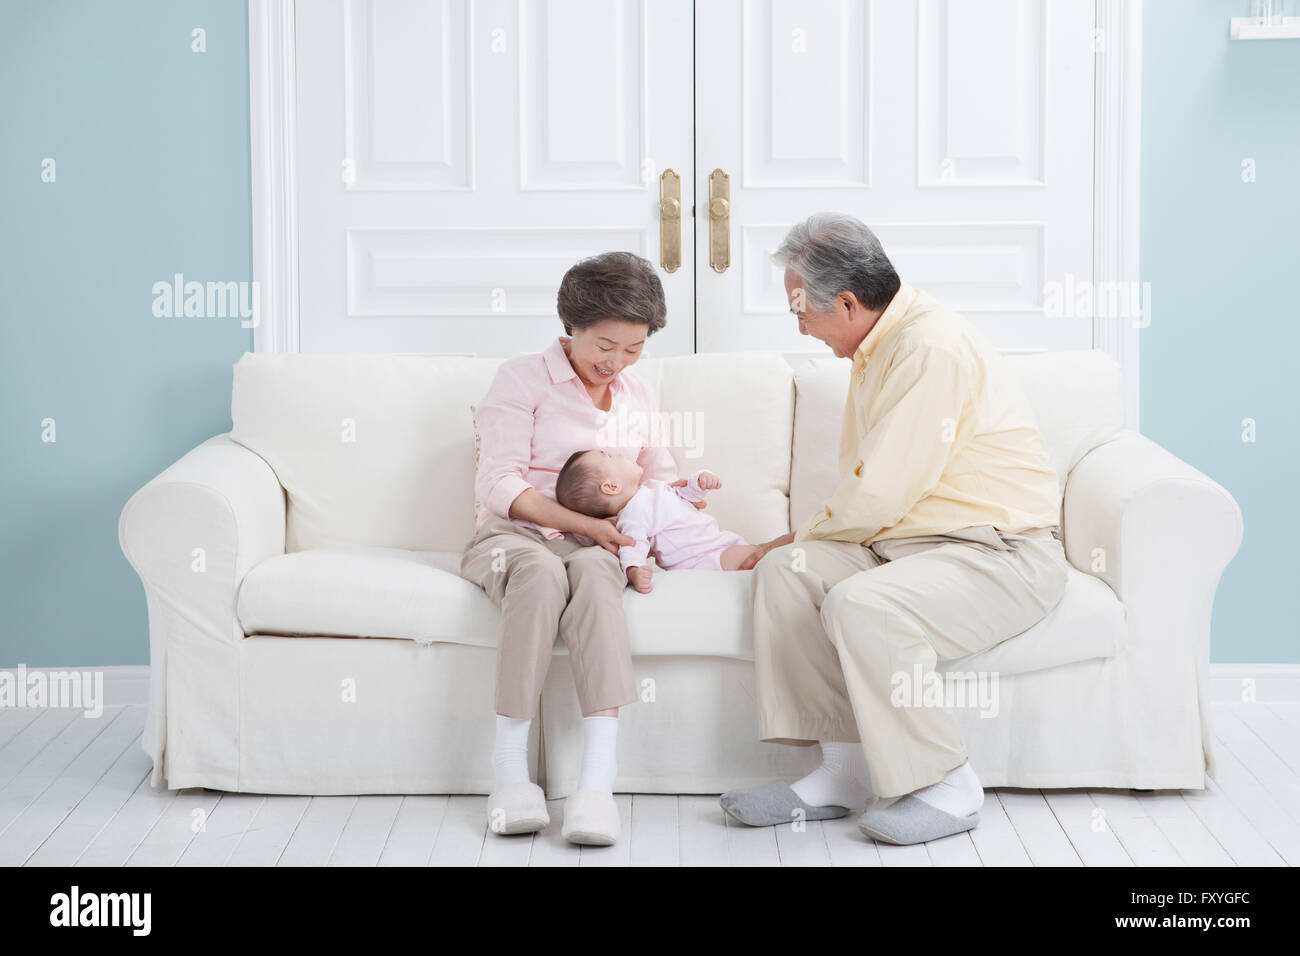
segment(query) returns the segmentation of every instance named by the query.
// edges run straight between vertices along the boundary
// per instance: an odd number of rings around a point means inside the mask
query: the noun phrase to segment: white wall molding
[[[1140,290],[1140,184],[1142,0],[1096,0],[1094,164],[1094,287]],[[1116,317],[1093,317],[1094,345],[1113,357],[1121,365],[1127,428],[1139,429],[1139,321],[1126,314]],[[1151,316],[1143,314],[1141,322],[1148,322]]]
[[[1256,702],[1283,702],[1300,703],[1300,664],[1212,664],[1208,672],[1209,696],[1212,701],[1226,703],[1244,703],[1243,694],[1250,680]]]
[[[253,277],[259,291],[259,320],[254,332],[254,352],[299,352],[298,233],[296,167],[296,75],[294,0],[249,0],[251,167],[253,231]]]

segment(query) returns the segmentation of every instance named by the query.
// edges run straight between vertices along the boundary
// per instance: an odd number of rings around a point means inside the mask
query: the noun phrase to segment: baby
[[[688,568],[735,570],[756,548],[739,535],[721,530],[714,519],[698,510],[693,503],[704,500],[706,491],[721,488],[720,478],[705,469],[670,484],[651,478],[642,483],[643,468],[623,455],[610,455],[599,448],[572,454],[557,477],[556,500],[566,508],[594,517],[613,518],[620,532],[635,539],[635,545],[619,547],[620,562],[630,583],[642,594],[650,591],[651,568],[646,564],[647,555],[652,552],[660,569]]]

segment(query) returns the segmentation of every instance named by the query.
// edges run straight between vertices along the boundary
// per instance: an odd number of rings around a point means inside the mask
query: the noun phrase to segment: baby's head
[[[643,468],[623,455],[611,455],[599,448],[576,452],[570,456],[558,475],[555,494],[557,502],[568,509],[594,517],[608,518],[617,514],[639,489]]]

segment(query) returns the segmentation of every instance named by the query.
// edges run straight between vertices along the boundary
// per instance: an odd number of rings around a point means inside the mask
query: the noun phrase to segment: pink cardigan
[[[475,479],[476,534],[492,514],[541,531],[548,539],[560,538],[564,532],[509,517],[509,506],[529,486],[553,499],[558,472],[573,452],[597,447],[633,459],[644,468],[643,480],[677,481],[677,466],[667,447],[649,445],[650,421],[658,414],[653,389],[629,368],[624,368],[610,384],[611,404],[609,413],[598,409],[562,348],[568,337],[560,336],[544,352],[511,358],[502,363],[485,397],[477,405],[475,420],[479,443],[479,459]],[[591,539],[577,535],[586,544]]]

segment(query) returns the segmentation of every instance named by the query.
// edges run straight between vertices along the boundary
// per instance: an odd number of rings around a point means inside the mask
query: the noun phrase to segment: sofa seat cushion
[[[496,647],[500,616],[482,589],[459,576],[461,552],[429,552],[365,546],[311,549],[277,556],[257,564],[245,577],[238,593],[237,616],[245,634],[405,638],[421,643],[453,643]]]
[[[495,648],[500,634],[500,614],[482,589],[459,576],[460,552],[424,552],[372,547],[311,549],[268,559],[251,570],[241,585],[236,610],[245,634],[399,638],[424,643],[452,643]],[[655,572],[650,595],[626,588],[623,597],[632,653],[639,657],[699,655],[753,661],[752,596],[753,573],[683,569]],[[1012,675],[1087,659],[1114,656],[1121,646],[1125,623],[1124,609],[1110,588],[1097,578],[1071,568],[1062,603],[1039,624],[989,650],[940,664],[939,670],[983,670]],[[563,643],[557,640],[556,652],[564,653]]]
[[[1126,611],[1114,592],[1103,580],[1071,567],[1067,571],[1067,585],[1060,604],[1040,622],[1024,632],[986,650],[961,658],[940,662],[936,669],[941,672],[958,671],[981,671],[1006,675],[1036,671],[1088,659],[1115,657],[1121,650],[1126,632]]]

